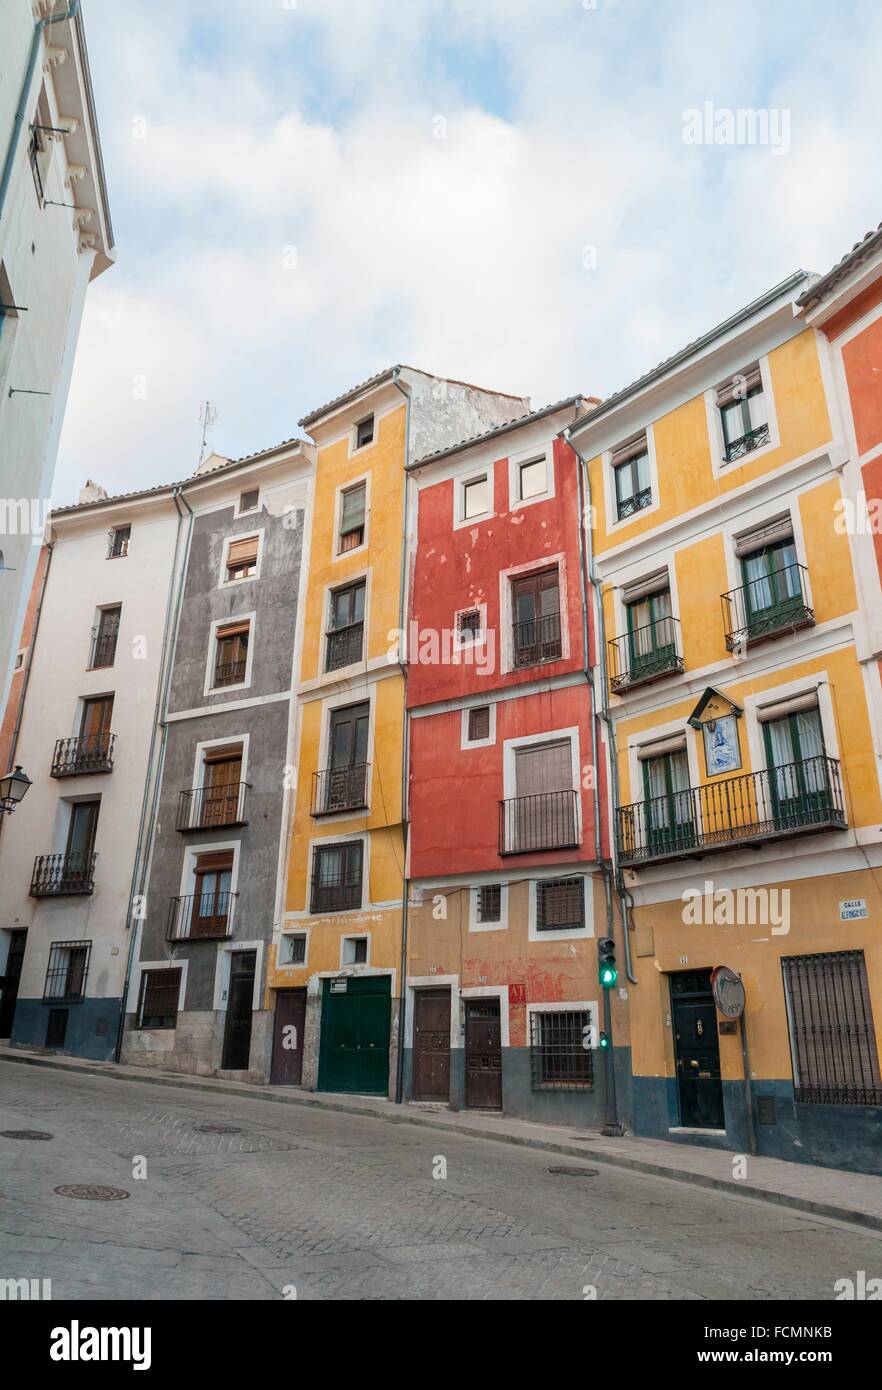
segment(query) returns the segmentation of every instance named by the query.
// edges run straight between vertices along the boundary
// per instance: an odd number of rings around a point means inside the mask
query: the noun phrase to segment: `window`
[[[676,645],[670,593],[669,588],[661,588],[653,592],[626,604],[628,643],[628,670],[630,680],[634,681],[671,667],[676,659]]]
[[[25,653],[25,651],[19,651],[16,656],[14,666],[14,670],[19,671],[23,664]],[[0,568],[2,568],[2,552],[0,552]]]
[[[482,706],[468,709],[468,742],[474,742],[489,739],[490,735],[490,706]]]
[[[650,464],[646,436],[642,435],[613,451],[612,460],[617,520],[621,520],[651,505],[652,495]]]
[[[796,548],[792,536],[770,544],[764,545],[741,557],[744,598],[745,624],[749,636],[755,636],[761,633],[787,624],[789,618],[799,615],[805,606],[802,590],[801,568],[797,562]]]
[[[543,458],[520,464],[518,468],[518,500],[524,501],[544,494],[548,491],[547,468],[547,460]]]
[[[501,901],[502,895],[501,884],[482,885],[477,891],[477,914],[479,923],[501,922]]]
[[[360,449],[372,443],[374,438],[374,416],[372,415],[359,422],[356,426],[356,448]]]
[[[147,1029],[172,1029],[176,1027],[182,973],[180,968],[144,971],[141,978],[140,997],[138,1012],[138,1026]]]
[[[204,936],[225,936],[229,934],[232,903],[231,883],[234,858],[233,850],[196,855],[195,864],[195,889],[193,897],[189,935],[193,937]]]
[[[695,843],[696,831],[692,794],[689,785],[688,759],[685,747],[642,760],[645,803],[644,814],[647,838],[653,853],[688,849]]]
[[[556,567],[512,581],[513,639],[514,666],[518,667],[534,665],[560,659],[562,652],[559,579]]]
[[[257,510],[259,501],[259,487],[241,492],[238,509],[240,514]]]
[[[363,481],[355,486],[343,491],[341,495],[340,518],[340,531],[338,541],[338,553],[344,553],[357,548],[364,543],[365,535],[366,500],[366,482]]]
[[[307,944],[307,937],[305,933],[283,935],[280,942],[279,953],[279,965],[302,965],[306,964]]]
[[[485,515],[489,509],[489,488],[488,477],[484,476],[470,480],[462,486],[462,511],[463,519],[469,519]]]
[[[366,701],[355,705],[332,709],[330,716],[328,766],[317,774],[316,812],[322,814],[363,807],[366,803],[367,779],[367,757],[370,722],[370,704]]]
[[[259,543],[259,537],[254,536],[229,542],[225,568],[225,582],[229,583],[252,577],[256,574]]]
[[[109,532],[108,553],[107,558],[120,558],[128,555],[131,532],[131,526],[127,525],[114,528]]]
[[[536,931],[575,930],[585,927],[584,878],[580,877],[541,880],[536,883]]]
[[[478,608],[460,612],[457,616],[457,631],[460,642],[470,642],[478,639],[481,633],[481,614]]]
[[[92,941],[61,941],[51,943],[43,996],[47,1000],[75,1000],[84,998]]]
[[[364,937],[345,937],[342,944],[342,965],[366,964],[368,959],[368,939]]]
[[[74,878],[80,875],[91,877],[93,856],[100,806],[100,799],[72,803],[65,854],[65,867],[67,876]]]
[[[121,605],[100,610],[98,622],[92,631],[92,646],[89,664],[90,669],[113,666],[114,662],[121,617]]]
[[[587,1030],[592,1025],[587,1009],[562,1009],[555,1011],[536,1010],[531,1013],[530,1043],[531,1051],[531,1076],[533,1089],[587,1089],[593,1085],[593,1051],[583,1045]]]
[[[45,185],[51,157],[51,151],[44,130],[39,127],[49,125],[45,102],[45,93],[43,91],[35,113],[34,122],[30,129],[28,156],[38,200],[42,207],[45,202]]]
[[[767,406],[758,364],[754,364],[734,377],[717,391],[717,404],[720,411],[726,461],[731,462],[768,443],[770,439]]]
[[[189,828],[212,828],[237,824],[242,820],[244,813],[244,785],[242,781],[242,768],[243,746],[239,743],[206,750],[203,759],[202,785],[195,799],[199,803],[197,808],[191,808],[191,820]]]
[[[575,790],[571,740],[564,739],[545,742],[529,743],[515,749],[515,796],[503,801],[501,806],[500,847],[501,853],[519,853],[574,846],[578,843],[577,794]]]
[[[815,706],[762,722],[762,726],[770,784],[771,811],[775,828],[813,824],[834,814],[835,802],[828,761],[826,757],[819,709]]]
[[[870,1105],[882,1104],[882,1089],[864,952],[851,950],[785,958],[781,959],[790,1032],[795,1100],[799,1103]]]
[[[250,633],[250,621],[227,624],[218,628],[215,635],[215,658],[213,678],[213,688],[221,687],[243,683],[246,675],[248,649]]]
[[[311,913],[340,911],[361,907],[362,896],[363,843],[359,841],[316,846],[314,850],[311,900],[310,909]]]
[[[366,581],[362,580],[331,592],[329,624],[327,632],[326,658],[325,671],[334,671],[362,660],[363,646]]]

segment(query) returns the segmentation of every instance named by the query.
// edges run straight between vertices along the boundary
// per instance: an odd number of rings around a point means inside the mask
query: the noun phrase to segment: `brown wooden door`
[[[466,1107],[499,1110],[502,1106],[501,1037],[500,1005],[498,1000],[474,1000],[466,1002],[465,1051],[466,1083],[465,1088]]]
[[[418,991],[415,996],[414,1027],[414,1100],[449,1101],[450,1083],[450,989]]]
[[[237,820],[242,766],[241,753],[236,752],[205,758],[205,773],[200,824],[202,828],[232,824]]]
[[[270,1080],[270,1084],[287,1085],[300,1085],[302,1080],[303,1058],[303,1042],[305,1022],[307,993],[306,989],[277,991],[274,1021],[274,1036]]]
[[[106,696],[84,699],[82,708],[81,735],[98,740],[100,736],[105,735],[110,732],[114,696]]]

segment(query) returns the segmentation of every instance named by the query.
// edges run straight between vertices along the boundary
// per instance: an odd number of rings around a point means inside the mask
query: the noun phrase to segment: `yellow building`
[[[855,577],[851,538],[838,521],[852,468],[826,338],[801,319],[796,301],[811,280],[801,271],[595,410],[566,433],[587,467],[593,511],[593,577],[605,631],[597,684],[606,689],[615,866],[626,910],[627,982],[630,998],[633,1129],[639,1133],[881,1173],[879,1041],[882,1001],[879,685]]]
[[[529,401],[435,378],[407,367],[394,367],[344,394],[300,421],[316,443],[316,469],[301,645],[296,657],[297,711],[288,776],[292,807],[284,914],[276,930],[267,1004],[275,1016],[271,1079],[326,1090],[381,1094],[394,1093],[398,1074],[398,1019],[405,910],[406,853],[405,770],[405,612],[410,540],[405,465],[410,460],[501,423],[528,409]]]

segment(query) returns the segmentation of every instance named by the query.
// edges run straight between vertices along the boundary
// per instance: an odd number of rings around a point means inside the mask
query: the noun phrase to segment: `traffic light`
[[[608,989],[614,986],[618,977],[618,972],[615,955],[616,948],[614,939],[609,937],[598,938],[597,945],[599,981],[603,988]]]
[[[609,1035],[606,1032],[600,1031],[598,1045],[601,1051],[605,1051],[609,1049],[610,1043]]]

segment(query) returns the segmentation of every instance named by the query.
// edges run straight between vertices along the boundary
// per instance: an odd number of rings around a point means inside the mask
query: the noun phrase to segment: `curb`
[[[858,1227],[882,1232],[882,1216],[712,1176],[667,1166],[650,1160],[608,1153],[592,1148],[589,1154],[584,1148],[528,1136],[514,1135],[488,1129],[461,1129],[453,1124],[433,1119],[427,1114],[405,1113],[391,1114],[346,1102],[314,1099],[308,1092],[282,1094],[268,1087],[244,1086],[228,1082],[211,1082],[170,1074],[122,1072],[109,1064],[94,1064],[0,1051],[0,1061],[151,1085],[167,1086],[210,1094],[230,1094],[241,1098],[304,1106],[314,1109],[355,1115],[393,1124],[409,1124],[466,1137],[490,1140],[569,1157],[723,1192],[728,1195],[758,1200]]]

